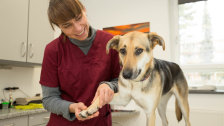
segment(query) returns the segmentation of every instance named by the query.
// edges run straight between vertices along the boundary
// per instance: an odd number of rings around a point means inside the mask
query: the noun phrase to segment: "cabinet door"
[[[0,60],[6,60],[21,61],[25,62],[26,60],[26,52],[27,34],[28,14],[28,5],[29,1],[27,0],[0,0],[0,18],[1,16],[0,23]]]
[[[29,115],[29,126],[36,126],[39,125],[37,126],[43,125],[47,126],[45,125],[47,124],[49,120],[50,114],[49,112],[45,112],[47,113],[42,113],[31,115]]]
[[[11,119],[0,120],[0,126],[28,126],[28,116],[19,116],[21,117],[9,118]]]
[[[42,62],[44,51],[46,44],[53,40],[53,35],[54,33],[49,23],[47,13],[48,6],[49,4],[49,0],[30,0],[29,17],[29,23],[28,42],[27,61],[27,62],[34,63],[42,63]]]

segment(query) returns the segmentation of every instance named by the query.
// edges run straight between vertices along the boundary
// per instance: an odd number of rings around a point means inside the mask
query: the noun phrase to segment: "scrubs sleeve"
[[[118,78],[116,78],[110,81],[104,81],[99,84],[107,84],[114,92],[115,93],[119,92],[118,91]]]
[[[44,56],[42,64],[41,74],[40,79],[40,84],[43,85],[51,87],[58,87],[59,83],[58,78],[58,51],[57,44],[51,42],[51,43],[47,45],[45,49]]]
[[[49,111],[53,113],[58,115],[62,115],[65,118],[70,121],[72,121],[76,118],[74,113],[70,113],[69,110],[69,105],[73,103],[72,102],[66,101],[61,99],[60,95],[61,93],[59,89],[59,87],[51,87],[43,86],[42,84],[41,88],[42,86],[43,100],[42,98],[44,108]]]

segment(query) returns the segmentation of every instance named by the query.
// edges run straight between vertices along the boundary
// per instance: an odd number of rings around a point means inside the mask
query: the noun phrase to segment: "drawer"
[[[0,126],[28,126],[28,116],[19,116],[21,117],[17,117],[8,119],[0,120]]]
[[[41,113],[30,115],[29,116],[29,126],[34,126],[38,125],[45,124],[48,122],[50,115],[50,113],[48,112],[46,113]]]

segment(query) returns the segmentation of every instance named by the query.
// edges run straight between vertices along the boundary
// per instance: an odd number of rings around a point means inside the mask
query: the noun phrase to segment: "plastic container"
[[[2,102],[2,109],[8,109],[10,105],[9,102]]]

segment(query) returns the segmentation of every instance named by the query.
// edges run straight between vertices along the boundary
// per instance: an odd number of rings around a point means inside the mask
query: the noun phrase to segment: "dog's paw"
[[[79,116],[83,118],[87,118],[87,117],[92,115],[96,113],[99,109],[98,107],[94,108],[90,108],[86,110],[81,111],[79,115]]]
[[[87,110],[84,110],[80,112],[79,115],[81,118],[87,118]]]
[[[98,111],[99,109],[98,105],[99,107],[99,96],[94,102],[93,104],[89,106],[86,110],[81,111],[79,114],[79,116],[83,118],[87,118],[87,117],[92,115]]]

